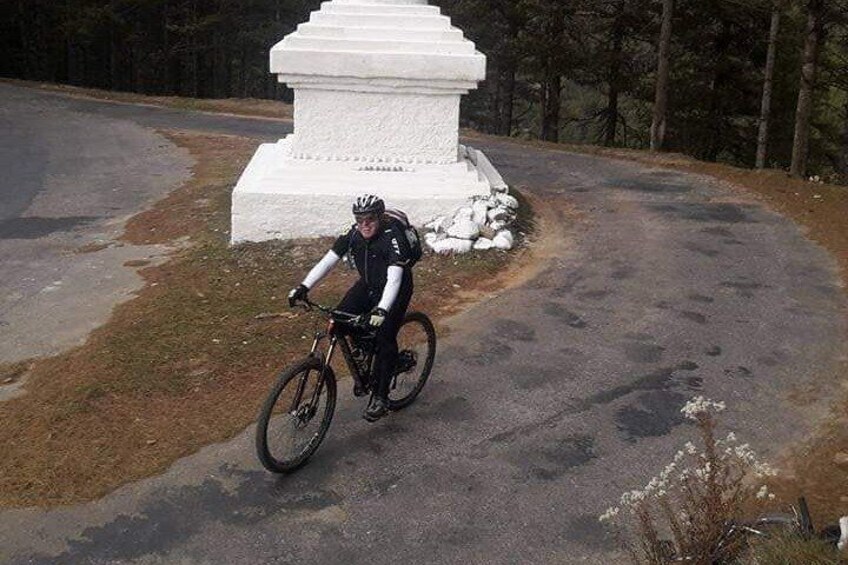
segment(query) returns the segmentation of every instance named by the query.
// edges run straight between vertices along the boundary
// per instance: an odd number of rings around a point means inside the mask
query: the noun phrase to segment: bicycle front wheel
[[[395,411],[404,408],[413,402],[425,385],[433,366],[436,349],[436,335],[434,326],[430,320],[425,314],[418,312],[412,312],[407,314],[398,334],[398,359],[395,372],[389,385],[388,405],[389,409]]]
[[[323,369],[323,361],[314,357],[309,357],[283,371],[261,409],[256,429],[256,444],[257,454],[263,466],[271,472],[280,473],[292,472],[305,464],[324,439],[333,417],[337,393],[335,375],[330,367]]]

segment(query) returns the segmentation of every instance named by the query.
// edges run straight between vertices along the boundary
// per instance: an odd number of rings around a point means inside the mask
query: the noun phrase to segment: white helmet
[[[373,213],[381,216],[385,211],[385,203],[379,196],[366,194],[358,197],[352,207],[353,215],[359,215]]]

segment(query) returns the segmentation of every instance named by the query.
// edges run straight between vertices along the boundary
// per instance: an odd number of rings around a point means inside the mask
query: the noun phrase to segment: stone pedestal
[[[464,203],[470,196],[487,195],[500,178],[482,154],[458,146],[459,99],[485,77],[485,59],[437,7],[427,5],[426,0],[335,0],[323,3],[321,9],[271,50],[271,71],[295,90],[294,133],[274,144],[261,145],[233,192],[232,242],[333,235],[350,223],[350,204],[355,196],[364,192],[379,194],[392,206],[405,210],[414,223],[423,223]]]

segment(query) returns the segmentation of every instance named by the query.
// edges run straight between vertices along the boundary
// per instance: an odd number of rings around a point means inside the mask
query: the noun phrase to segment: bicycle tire
[[[420,393],[427,381],[433,366],[436,350],[436,332],[431,320],[424,314],[420,312],[410,312],[406,316],[398,334],[399,342],[399,347],[402,347],[400,343],[405,328],[409,329],[416,325],[422,332],[426,340],[426,351],[423,357],[423,365],[420,359],[421,354],[414,368],[420,368],[420,372],[410,380],[411,387],[401,388],[409,392],[397,393],[399,378],[410,377],[407,371],[393,376],[389,389],[388,408],[393,411],[398,411],[410,405]],[[401,349],[399,356],[405,351]],[[399,397],[393,396],[400,393]]]
[[[266,469],[275,473],[290,473],[303,466],[317,449],[323,440],[332,421],[336,402],[337,390],[335,374],[329,366],[325,371],[325,383],[318,397],[315,413],[308,415],[307,405],[302,404],[303,399],[311,395],[308,388],[311,376],[315,376],[312,391],[319,378],[324,363],[318,357],[308,357],[283,370],[265,401],[258,417],[255,442],[258,458]],[[318,429],[310,436],[306,434],[307,441],[302,448],[293,449],[290,455],[277,453],[280,444],[275,437],[270,437],[279,424],[282,429],[290,428],[293,434],[299,424],[307,425],[318,416]],[[304,389],[299,402],[280,413],[278,403],[282,397],[284,401],[293,400],[284,398],[284,392],[294,385],[296,395],[298,386],[297,377],[304,378]],[[319,407],[324,398],[323,410]]]

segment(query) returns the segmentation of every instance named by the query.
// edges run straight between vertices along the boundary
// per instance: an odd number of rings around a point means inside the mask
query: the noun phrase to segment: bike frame
[[[358,365],[353,358],[352,351],[349,341],[349,336],[339,334],[336,328],[337,321],[331,317],[326,330],[316,332],[309,355],[320,359],[322,363],[322,368],[318,384],[315,388],[309,406],[316,406],[324,387],[326,380],[326,370],[330,365],[337,346],[341,349],[347,367],[357,386],[364,388],[367,375],[363,375]],[[296,393],[293,399],[292,411],[299,405],[303,395],[308,374],[305,374],[301,379]],[[369,371],[373,371],[374,354],[372,350],[368,353],[367,364]],[[328,343],[326,353],[322,350],[321,345],[326,339]]]

